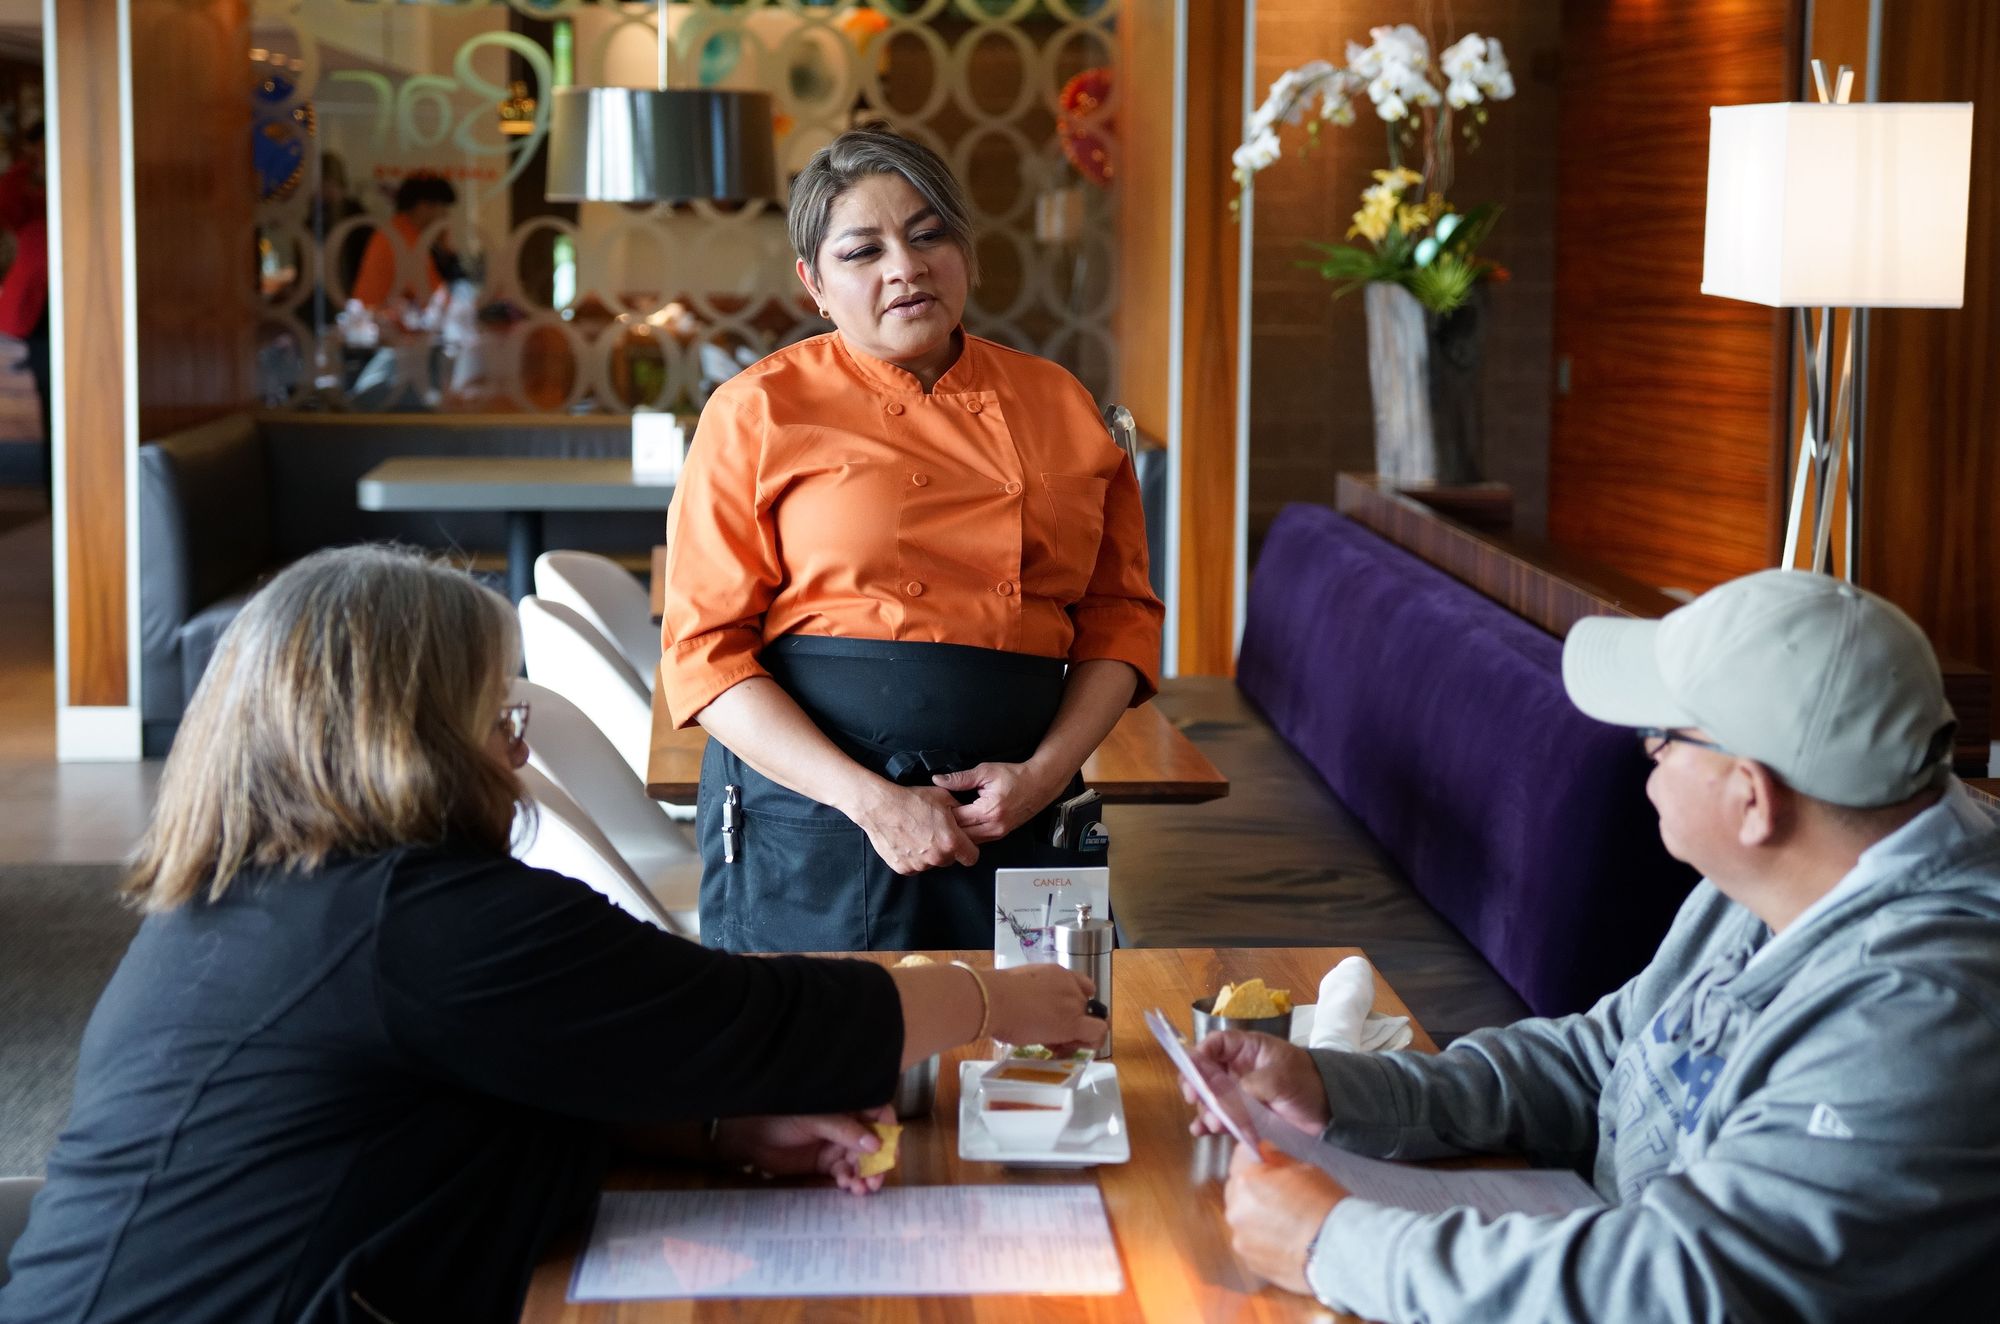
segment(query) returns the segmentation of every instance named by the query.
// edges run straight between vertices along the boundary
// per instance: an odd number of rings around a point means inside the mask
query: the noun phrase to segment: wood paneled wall
[[[1975,109],[1964,306],[1958,310],[1874,310],[1871,315],[1860,581],[1908,610],[1942,651],[2000,674],[2000,381],[2000,262],[1994,237],[2000,227],[2000,6],[1945,0],[1894,0],[1883,7],[1881,98],[1886,101],[1974,101]]]
[[[1556,185],[1556,55],[1562,6],[1540,0],[1457,0],[1451,5],[1427,6],[1414,0],[1258,0],[1256,19],[1256,101],[1280,73],[1315,57],[1341,61],[1347,40],[1366,42],[1370,26],[1421,21],[1428,6],[1440,17],[1439,44],[1474,31],[1501,39],[1516,79],[1516,98],[1493,106],[1477,152],[1458,151],[1453,200],[1463,206],[1491,200],[1505,208],[1486,250],[1511,272],[1511,281],[1490,288],[1483,388],[1487,475],[1514,488],[1517,524],[1530,533],[1542,530],[1547,472]],[[1363,301],[1356,295],[1335,301],[1325,280],[1298,265],[1311,241],[1341,241],[1372,171],[1387,166],[1384,127],[1364,102],[1354,127],[1322,131],[1319,146],[1302,158],[1295,152],[1259,175],[1256,184],[1252,336],[1250,524],[1252,548],[1287,501],[1335,502],[1337,473],[1375,471]]]
[[[1553,541],[1603,560],[1647,583],[1698,590],[1776,561],[1781,524],[1788,339],[1784,312],[1701,294],[1710,106],[1791,99],[1798,60],[1792,0],[1719,0],[1697,5],[1571,0],[1564,5],[1555,320],[1558,377],[1550,460],[1549,533]]]
[[[251,163],[250,0],[131,0],[133,135],[140,438],[150,438],[250,406],[254,397],[254,309],[245,299],[248,269],[255,258],[255,178]]]
[[[1183,209],[1182,304],[1174,307],[1174,112],[1175,6],[1165,0],[1128,0],[1120,19],[1121,68],[1127,70],[1118,117],[1123,174],[1118,255],[1120,300],[1116,321],[1122,394],[1143,431],[1179,442],[1168,457],[1180,480],[1180,540],[1167,554],[1177,558],[1179,581],[1177,671],[1181,674],[1231,674],[1234,665],[1235,625],[1238,233],[1228,214],[1230,154],[1239,139],[1245,11],[1240,0],[1222,0],[1188,7]],[[1173,393],[1172,337],[1178,328],[1181,344],[1179,395]]]
[[[63,317],[61,322],[62,402],[61,444],[66,540],[66,702],[73,707],[123,707],[131,702],[126,565],[126,417],[122,173],[117,6],[97,0],[57,0],[54,7],[56,67],[56,143],[59,166]]]

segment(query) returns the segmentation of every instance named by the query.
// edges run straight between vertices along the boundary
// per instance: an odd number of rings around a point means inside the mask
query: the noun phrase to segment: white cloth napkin
[[[1383,1016],[1371,1012],[1375,989],[1374,971],[1364,957],[1355,956],[1344,959],[1322,979],[1316,1005],[1295,1007],[1290,1038],[1293,1043],[1306,1047],[1365,1052],[1394,1051],[1408,1046],[1414,1039],[1408,1016]]]

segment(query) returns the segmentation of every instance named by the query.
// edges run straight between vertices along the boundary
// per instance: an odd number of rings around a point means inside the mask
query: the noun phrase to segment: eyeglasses
[[[524,740],[529,721],[530,711],[530,704],[526,702],[508,704],[501,709],[496,725],[511,743],[518,743]]]
[[[1656,762],[1670,743],[1682,743],[1724,754],[1730,753],[1722,745],[1696,738],[1679,731],[1657,728],[1639,728],[1636,733],[1646,757]]]

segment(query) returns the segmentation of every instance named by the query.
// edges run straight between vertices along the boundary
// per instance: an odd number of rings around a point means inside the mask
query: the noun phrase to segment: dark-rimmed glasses
[[[1679,731],[1659,728],[1639,728],[1636,733],[1646,757],[1656,762],[1670,743],[1682,743],[1724,754],[1730,753],[1722,745],[1694,737]]]
[[[507,704],[500,711],[497,726],[510,743],[519,743],[524,740],[529,721],[530,711],[530,704],[525,702]]]

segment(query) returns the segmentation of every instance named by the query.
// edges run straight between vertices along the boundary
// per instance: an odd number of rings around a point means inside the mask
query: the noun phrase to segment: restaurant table
[[[1198,803],[1227,796],[1230,782],[1151,702],[1125,711],[1112,731],[1081,767],[1085,783],[1098,791],[1105,803]],[[647,793],[655,799],[677,804],[696,803],[701,763],[708,736],[699,727],[675,728],[661,692],[656,688],[652,703],[652,732],[647,775]]]
[[[533,592],[533,565],[543,550],[543,513],[550,511],[667,511],[674,491],[673,484],[634,479],[630,461],[622,458],[445,456],[392,458],[367,471],[357,482],[357,505],[367,511],[503,512],[507,523],[507,592],[515,603]]]
[[[1312,1300],[1258,1282],[1235,1259],[1222,1213],[1222,1176],[1226,1174],[1231,1142],[1219,1137],[1192,1138],[1174,1067],[1143,1024],[1143,1012],[1158,1006],[1186,1033],[1191,999],[1215,993],[1221,984],[1256,977],[1310,999],[1325,972],[1357,948],[1264,948],[1256,949],[1122,949],[1113,954],[1113,1049],[1132,1155],[1127,1163],[1069,1170],[1017,1169],[958,1158],[958,1062],[992,1056],[988,1040],[944,1054],[932,1114],[907,1123],[891,1182],[909,1186],[968,1184],[1095,1185],[1101,1192],[1122,1263],[1126,1287],[1119,1296],[990,1296],[679,1300],[572,1303],[565,1299],[584,1231],[562,1241],[535,1271],[522,1317],[523,1324],[698,1324],[711,1321],[864,1320],[874,1324],[943,1320],[972,1324],[1007,1321],[1328,1321],[1337,1318]],[[725,1189],[775,1185],[732,1171],[634,1164],[615,1171],[606,1186],[626,1190]],[[1410,1014],[1395,993],[1378,977],[1374,1010],[1386,1014]],[[990,953],[933,953],[987,968]],[[1435,1045],[1412,1018],[1414,1051],[1435,1052]],[[856,957],[892,965],[900,953],[868,953]]]

